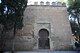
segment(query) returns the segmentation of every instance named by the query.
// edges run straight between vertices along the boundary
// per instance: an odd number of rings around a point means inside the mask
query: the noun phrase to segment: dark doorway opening
[[[39,49],[50,49],[49,38],[48,39],[49,33],[46,29],[41,29],[39,32],[39,38],[40,36],[39,41]]]

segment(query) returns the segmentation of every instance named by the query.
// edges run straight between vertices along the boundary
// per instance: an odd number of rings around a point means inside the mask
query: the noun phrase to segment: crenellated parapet
[[[28,3],[28,5],[44,5],[55,6],[66,6],[66,3],[64,2],[56,2],[52,1],[54,2],[45,1],[47,2],[43,1],[39,1],[41,2],[35,1],[31,3]]]

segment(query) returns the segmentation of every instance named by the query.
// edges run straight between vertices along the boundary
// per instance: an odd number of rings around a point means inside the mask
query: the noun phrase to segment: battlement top
[[[52,6],[66,6],[66,4],[67,3],[63,2],[58,1],[60,2],[48,1],[35,1],[31,2],[28,2],[28,5],[38,5],[42,6],[40,5],[45,6],[45,5]]]

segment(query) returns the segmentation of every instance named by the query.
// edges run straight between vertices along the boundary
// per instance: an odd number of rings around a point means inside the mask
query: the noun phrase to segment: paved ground
[[[80,53],[80,52],[74,51],[59,51],[47,52],[17,52],[19,51],[15,52],[16,53]],[[6,53],[12,53],[10,52],[3,52]]]

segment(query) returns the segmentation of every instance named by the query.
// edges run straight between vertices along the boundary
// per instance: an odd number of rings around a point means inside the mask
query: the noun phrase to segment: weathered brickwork
[[[41,29],[45,29],[48,30],[49,34],[49,38],[48,36],[49,39],[50,49],[47,50],[72,50],[72,45],[73,45],[71,40],[73,40],[71,31],[70,24],[68,19],[68,15],[67,12],[66,7],[60,6],[40,6],[34,5],[36,6],[28,6],[25,11],[24,14],[24,20],[23,18],[24,28],[23,26],[22,30],[17,31],[17,34],[16,34],[14,46],[15,46],[15,50],[19,50],[20,52],[20,50],[24,51],[22,50],[27,51],[39,51],[40,49],[38,48],[39,44],[39,41],[38,41],[40,37],[39,36],[39,32]],[[8,50],[10,49],[6,49],[9,48],[9,47],[12,48],[9,46],[5,46],[8,47],[5,49]],[[9,44],[10,43],[11,45],[10,41],[9,43],[7,41],[6,45],[7,43]]]

